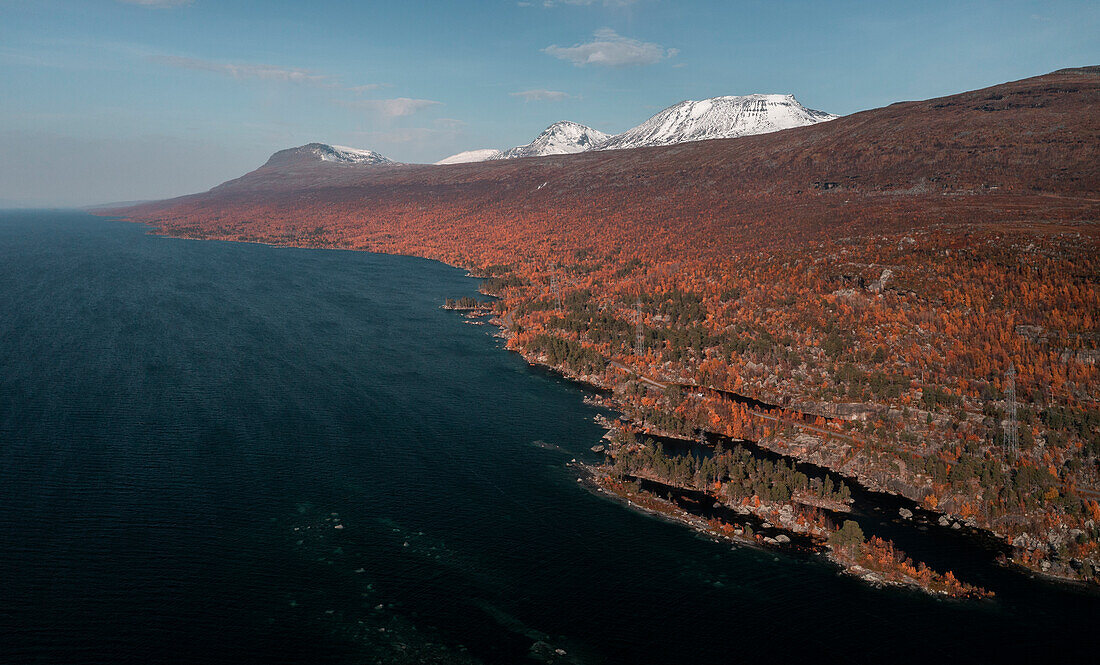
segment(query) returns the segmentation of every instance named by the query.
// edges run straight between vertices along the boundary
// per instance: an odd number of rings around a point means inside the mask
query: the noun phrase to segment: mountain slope
[[[448,166],[382,164],[368,168],[347,168],[315,158],[302,160],[299,149],[278,153],[261,168],[203,194],[134,207],[123,214],[171,229],[181,225],[201,233],[203,218],[218,218],[222,234],[259,233],[264,224],[308,225],[309,210],[318,205],[347,213],[328,228],[328,241],[354,246],[413,216],[433,215],[438,233],[496,234],[494,218],[530,227],[530,242],[544,243],[545,220],[555,219],[555,233],[588,233],[590,228],[651,228],[663,234],[721,227],[756,244],[784,237],[842,233],[853,226],[869,229],[882,225],[918,225],[948,218],[973,217],[980,208],[987,219],[1019,219],[1029,214],[1091,218],[1068,208],[1094,206],[1100,180],[1100,74],[1089,68],[1036,77],[936,99],[895,104],[781,132],[633,150],[605,150],[518,160],[497,160]]]
[[[813,124],[835,119],[835,115],[805,108],[791,95],[754,94],[743,96],[725,96],[696,101],[687,100],[663,110],[643,123],[600,144],[596,149],[620,149],[664,145],[709,139],[728,138],[760,134]]]
[[[534,157],[551,155],[572,154],[587,151],[609,139],[607,134],[578,123],[567,121],[561,121],[551,125],[530,143],[525,145],[511,148],[495,159],[511,159],[525,157]]]
[[[488,160],[501,158],[503,152],[497,149],[478,149],[476,150],[464,151],[435,162],[435,165],[443,165],[467,163],[479,162]]]

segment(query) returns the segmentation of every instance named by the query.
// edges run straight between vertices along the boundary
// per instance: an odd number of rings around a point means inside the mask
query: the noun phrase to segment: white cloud
[[[253,79],[297,83],[323,84],[330,81],[331,77],[309,70],[298,68],[291,68],[265,64],[243,64],[222,62],[179,56],[148,56],[151,61],[174,67],[222,74],[237,79]]]
[[[400,98],[371,100],[337,101],[337,103],[348,108],[361,109],[386,117],[393,118],[411,115],[423,109],[443,104],[438,101],[400,97]]]
[[[554,45],[544,48],[543,52],[560,59],[569,61],[579,67],[590,65],[621,67],[653,64],[676,55],[679,51],[674,48],[666,49],[659,45],[621,36],[608,27],[595,32],[593,41],[568,47]]]
[[[153,8],[165,8],[188,5],[194,0],[116,0],[119,2]]]
[[[525,101],[561,101],[573,97],[565,92],[550,90],[537,89],[514,92],[509,93],[510,96],[522,98]]]

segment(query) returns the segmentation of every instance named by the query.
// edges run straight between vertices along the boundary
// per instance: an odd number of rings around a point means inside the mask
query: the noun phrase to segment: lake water
[[[588,450],[602,435],[580,388],[505,352],[490,326],[473,326],[439,307],[445,297],[475,296],[477,284],[458,269],[416,258],[162,238],[137,225],[71,212],[0,212],[0,663],[523,663],[535,643],[559,662],[634,663],[736,662],[753,659],[871,662],[1044,661],[1093,654],[1100,601],[1096,595],[1038,582],[979,561],[956,540],[924,548],[935,566],[956,563],[999,594],[990,602],[943,601],[908,591],[871,589],[821,560],[711,542],[680,526],[637,514],[584,490],[565,464],[573,457],[595,458]]]

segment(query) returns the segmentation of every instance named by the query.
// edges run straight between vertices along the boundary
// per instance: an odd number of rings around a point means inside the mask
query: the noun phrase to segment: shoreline
[[[950,523],[960,525],[970,530],[972,535],[1000,545],[1005,545],[1005,536],[970,519],[929,508],[921,503],[903,494],[885,487],[879,482],[860,473],[854,475],[813,460],[805,460],[779,447],[767,445],[762,441],[749,441],[750,444],[784,458],[824,469],[852,483],[864,491],[893,497],[911,502],[914,508],[947,519]],[[514,352],[521,356],[529,365],[542,368],[589,391],[605,394],[611,391],[612,387],[599,383],[590,375],[578,374],[525,351],[506,347],[506,350]],[[1084,581],[1031,568],[1008,557],[1006,561],[995,564],[1048,583],[1059,584],[1087,592],[1096,592],[1096,586]],[[599,403],[598,406],[614,411],[632,424],[652,431],[652,435],[666,438],[675,439],[689,443],[695,440],[682,435],[663,431],[655,431],[636,421],[615,406]],[[489,323],[498,326],[499,330],[494,335],[506,340],[511,338],[502,322],[495,316]],[[496,295],[481,291],[486,295]]]
[[[992,529],[979,524],[971,518],[963,518],[950,513],[931,509],[910,497],[884,486],[877,479],[869,477],[857,469],[854,475],[850,470],[844,471],[828,465],[828,460],[807,460],[771,442],[761,441],[748,442],[783,458],[822,468],[852,483],[865,491],[896,497],[912,502],[930,514],[942,516],[956,525],[964,525],[988,540],[1004,544],[1005,536]],[[138,223],[147,227],[150,234],[179,239],[200,240],[217,240],[283,248],[330,249],[397,255],[393,252],[373,250],[369,248],[343,247],[332,245],[285,242],[270,242],[227,237],[223,238],[174,234],[150,222],[93,212],[93,214],[131,223]],[[506,343],[505,349],[519,354],[528,365],[540,367],[582,387],[586,391],[597,393],[599,402],[613,389],[593,375],[578,374],[563,366],[555,365],[540,357],[521,348],[512,348]],[[1047,582],[1061,583],[1080,589],[1093,590],[1094,585],[1075,579],[1035,569],[1010,558],[1002,565]],[[462,312],[469,319],[489,317],[488,323],[499,327],[493,335],[509,341],[515,336],[510,333],[511,312],[506,311],[499,315],[489,312],[470,312]],[[483,280],[466,266],[422,254],[402,254],[414,258],[430,260],[464,271],[466,277]],[[618,412],[629,422],[638,426],[636,421],[618,407],[600,403],[601,407]],[[692,440],[669,432],[653,433],[658,435],[688,441]],[[502,297],[478,287],[478,293],[496,298]]]
[[[623,483],[615,483],[606,474],[607,467],[589,465],[575,460],[567,464],[568,468],[580,474],[577,480],[587,490],[641,514],[686,527],[716,543],[722,542],[755,548],[764,551],[780,551],[790,555],[820,556],[838,568],[839,573],[853,578],[877,588],[893,588],[919,592],[930,596],[958,600],[983,600],[995,597],[993,593],[978,587],[971,587],[955,592],[924,585],[914,578],[900,579],[889,579],[884,572],[864,567],[854,559],[831,547],[825,540],[816,535],[810,537],[812,544],[808,547],[793,544],[789,536],[773,538],[756,533],[749,535],[742,529],[717,520],[709,520],[684,509],[674,502],[655,495],[647,491],[633,492]],[[773,526],[775,530],[787,531]]]

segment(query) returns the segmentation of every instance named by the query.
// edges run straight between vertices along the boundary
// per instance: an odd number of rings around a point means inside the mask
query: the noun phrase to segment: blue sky
[[[843,114],[905,100],[943,95],[1074,66],[1100,63],[1100,2],[1090,1],[904,2],[673,0],[434,1],[126,0],[0,0],[0,204],[74,204],[165,197],[203,190],[258,166],[276,149],[318,141],[375,149],[398,161],[430,162],[462,150],[525,144],[553,121],[570,119],[606,132],[620,132],[679,100],[758,92],[793,93],[805,106]]]

